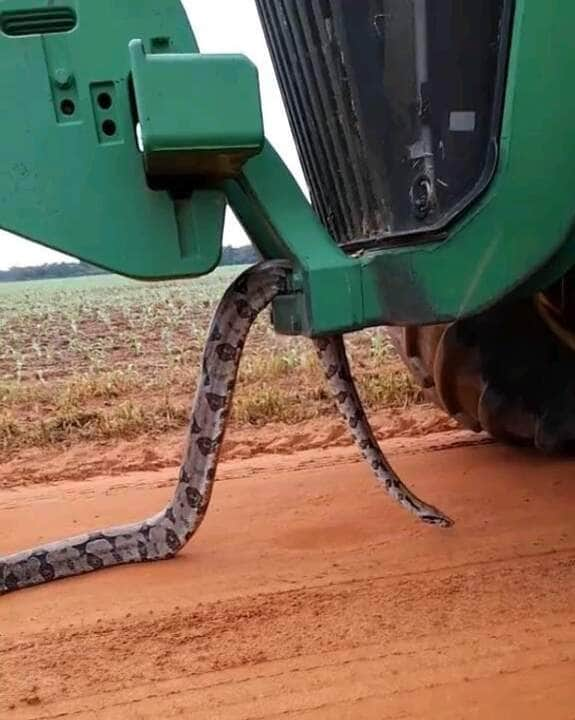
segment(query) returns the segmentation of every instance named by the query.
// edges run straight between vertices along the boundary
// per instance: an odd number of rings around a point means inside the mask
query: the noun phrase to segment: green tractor
[[[315,338],[321,352],[331,352],[321,340],[368,327],[389,325],[397,347],[425,392],[463,425],[508,442],[533,444],[545,452],[567,451],[575,439],[573,353],[575,349],[575,297],[572,284],[574,262],[575,104],[566,91],[575,58],[569,21],[575,8],[568,0],[549,4],[518,0],[256,0],[311,196],[311,206],[264,134],[256,68],[242,55],[201,55],[180,0],[114,0],[4,0],[0,5],[0,92],[3,99],[0,148],[0,224],[4,229],[126,276],[150,280],[208,275],[219,263],[226,206],[232,209],[263,258],[282,273],[271,291],[276,332]],[[101,539],[90,554],[94,567],[110,564],[102,557],[120,552]],[[36,556],[35,576],[52,580],[53,566]],[[5,590],[27,584],[22,578],[4,572]],[[196,496],[187,501],[203,514],[210,498]],[[155,557],[138,558],[127,548],[128,562]],[[216,324],[210,339],[223,333]]]
[[[348,2],[341,0],[257,0],[316,211],[333,238],[347,255],[378,253],[382,276],[377,281],[385,303],[379,321],[395,326],[390,332],[405,362],[430,397],[467,428],[486,431],[502,441],[534,445],[546,452],[568,449],[575,438],[575,389],[572,379],[575,319],[571,269],[574,263],[573,202],[559,199],[570,167],[569,104],[559,97],[571,65],[567,38],[561,40],[561,27],[573,8],[567,3],[551,10],[543,4],[508,0],[468,1],[395,0]]]

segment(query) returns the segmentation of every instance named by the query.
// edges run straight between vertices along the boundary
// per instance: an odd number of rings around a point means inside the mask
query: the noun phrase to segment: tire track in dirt
[[[374,487],[369,473],[348,448],[327,450],[314,466],[311,453],[279,459],[271,456],[225,464],[205,526],[194,543],[175,561],[113,570],[0,598],[0,717],[9,719],[193,717],[244,720],[275,718],[531,718],[572,719],[575,697],[575,550],[573,462],[539,458],[492,445],[394,455],[394,463],[415,489],[457,517],[457,528],[446,532],[416,524]],[[169,492],[170,469],[146,480],[143,473],[91,483],[65,483],[0,492],[0,552],[101,522],[114,522],[156,510]]]
[[[144,436],[135,440],[110,443],[78,443],[71,447],[37,448],[26,450],[0,464],[0,488],[11,488],[33,485],[44,485],[56,482],[81,481],[98,476],[119,476],[140,471],[150,472],[172,467],[180,462],[185,430],[156,437]],[[340,418],[327,418],[300,423],[296,426],[283,424],[269,424],[263,427],[232,427],[224,444],[222,457],[224,461],[252,459],[272,454],[277,458],[288,457],[303,451],[320,451],[352,446],[353,442],[348,430]],[[412,448],[417,447],[415,441],[435,437],[437,443],[454,444],[456,435],[464,442],[485,441],[485,437],[468,432],[452,432],[457,423],[433,406],[426,405],[397,410],[389,410],[374,414],[371,419],[377,438],[393,448],[408,444]]]

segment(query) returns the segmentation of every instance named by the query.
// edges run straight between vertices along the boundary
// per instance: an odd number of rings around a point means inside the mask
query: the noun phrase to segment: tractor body
[[[230,205],[263,257],[289,259],[294,267],[291,291],[274,303],[274,324],[280,333],[316,336],[382,325],[396,326],[395,339],[408,364],[434,398],[469,427],[488,429],[497,436],[554,449],[571,440],[570,408],[575,402],[570,390],[556,403],[557,387],[532,392],[533,380],[551,365],[570,388],[570,271],[574,265],[575,99],[568,91],[575,59],[570,29],[575,7],[567,0],[549,4],[515,0],[256,0],[312,197],[312,208],[264,135],[256,70],[243,56],[201,55],[180,0],[122,0],[4,0],[0,5],[0,90],[4,100],[0,146],[0,227],[116,272],[148,280],[204,275],[214,269],[220,258],[225,207]],[[523,354],[504,354],[510,343]],[[541,351],[524,357],[533,342]]]

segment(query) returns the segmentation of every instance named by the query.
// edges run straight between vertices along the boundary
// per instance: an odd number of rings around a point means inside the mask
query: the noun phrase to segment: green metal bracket
[[[140,123],[145,163],[149,177],[164,177],[168,181],[179,176],[219,179],[237,176],[248,159],[261,152],[264,142],[263,122],[257,69],[246,57],[238,55],[165,54],[146,54],[142,40],[133,40],[130,44],[132,73],[138,117]]]

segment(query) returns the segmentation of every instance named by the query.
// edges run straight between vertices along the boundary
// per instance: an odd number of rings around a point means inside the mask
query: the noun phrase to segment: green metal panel
[[[168,193],[152,191],[148,185],[141,154],[137,145],[129,82],[131,67],[128,45],[132,39],[141,38],[149,52],[195,53],[198,47],[179,0],[55,0],[4,0],[0,5],[0,96],[2,100],[0,147],[0,227],[123,274],[147,279],[208,273],[219,262],[226,197],[218,190],[199,190],[175,203]],[[61,24],[62,7],[71,9],[75,24],[71,31]],[[34,10],[36,15],[12,14],[24,10]],[[12,27],[25,34],[6,35]]]

